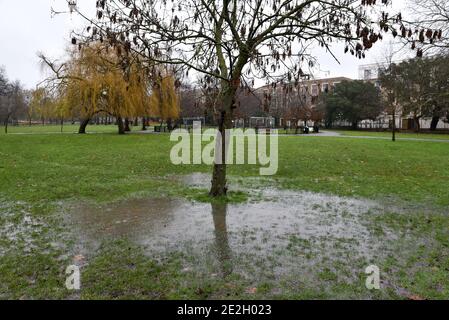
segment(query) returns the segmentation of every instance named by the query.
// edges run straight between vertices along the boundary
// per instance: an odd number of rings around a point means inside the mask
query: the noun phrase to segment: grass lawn
[[[378,264],[389,273],[390,289],[375,293],[365,291],[362,270],[348,283],[337,275],[348,271],[345,266],[336,267],[320,255],[320,269],[313,271],[318,281],[312,285],[295,285],[295,275],[274,280],[268,276],[259,282],[250,281],[241,273],[235,272],[224,277],[217,277],[212,263],[207,270],[186,270],[185,264],[189,257],[185,250],[171,251],[165,256],[156,258],[146,254],[144,248],[125,238],[106,240],[83,264],[82,291],[76,294],[64,289],[65,267],[71,263],[76,252],[73,234],[63,218],[67,204],[84,202],[109,204],[119,200],[149,197],[171,197],[199,201],[208,201],[206,189],[187,187],[181,182],[169,177],[212,172],[209,166],[173,166],[169,159],[171,144],[168,135],[115,135],[116,127],[91,126],[89,130],[106,133],[95,135],[66,135],[46,134],[24,135],[0,135],[0,283],[0,298],[55,298],[108,299],[131,298],[135,299],[268,298],[304,299],[311,298],[406,298],[396,288],[424,298],[449,298],[449,196],[449,145],[435,142],[367,140],[330,137],[280,137],[278,175],[268,178],[258,178],[258,166],[236,166],[230,168],[231,183],[239,186],[231,195],[231,202],[256,202],[264,199],[246,190],[270,188],[307,191],[356,198],[365,198],[412,208],[406,215],[388,211],[381,214],[373,214],[366,223],[367,230],[381,241],[388,233],[398,234],[401,241],[412,247],[407,255],[400,252],[383,258]],[[31,127],[20,132],[49,133],[58,131],[59,127]],[[291,254],[291,247],[311,245],[292,236],[289,247],[280,254]],[[66,126],[66,132],[76,132],[76,127]],[[423,241],[413,247],[415,238]],[[366,261],[353,261],[362,267]]]

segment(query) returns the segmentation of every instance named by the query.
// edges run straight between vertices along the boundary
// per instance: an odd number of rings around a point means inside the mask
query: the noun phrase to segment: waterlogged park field
[[[35,127],[26,132],[11,128],[12,134],[0,136],[0,299],[260,299],[449,299],[449,143],[433,141],[396,141],[342,137],[325,137],[279,136],[279,172],[273,177],[259,177],[259,166],[234,166],[229,169],[231,193],[228,199],[210,200],[207,195],[211,168],[204,165],[190,166],[173,166],[168,158],[173,144],[165,134],[132,134],[118,137],[113,127],[92,126],[91,131],[103,133],[86,135],[58,134],[58,128]],[[66,267],[73,264],[81,266],[81,291],[68,291],[65,287]],[[381,270],[381,290],[369,291],[365,286],[365,267],[376,264]]]

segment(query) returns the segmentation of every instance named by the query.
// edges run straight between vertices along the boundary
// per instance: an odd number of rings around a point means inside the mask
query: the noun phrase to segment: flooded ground
[[[19,202],[13,203],[0,198],[0,257],[9,251],[21,249],[28,253],[36,247],[35,243],[36,239],[35,235],[44,233],[44,229],[47,227],[45,223],[39,219],[31,215],[29,207],[24,203]]]
[[[224,276],[235,273],[252,280],[268,279],[273,280],[293,276],[306,281],[338,272],[344,277],[355,279],[370,264],[396,250],[393,244],[399,239],[397,234],[387,231],[382,233],[382,239],[369,227],[372,216],[392,209],[374,201],[348,198],[305,192],[297,192],[268,189],[260,191],[262,200],[240,204],[206,204],[177,199],[153,198],[130,200],[103,206],[79,205],[72,209],[69,222],[78,238],[78,253],[88,256],[95,251],[102,242],[121,238],[126,238],[144,247],[148,255],[158,259],[171,252],[181,252],[187,257],[183,263],[187,271],[193,269]],[[180,178],[187,186],[206,187],[210,178],[202,173]]]

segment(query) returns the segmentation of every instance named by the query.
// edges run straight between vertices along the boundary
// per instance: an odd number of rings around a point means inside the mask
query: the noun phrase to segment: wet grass
[[[437,212],[427,213],[418,212],[406,214],[388,213],[374,216],[371,222],[371,228],[378,228],[377,232],[385,236],[385,230],[394,230],[399,236],[395,244],[397,252],[408,252],[403,259],[402,255],[395,256],[392,255],[382,263],[382,268],[387,274],[396,273],[395,283],[404,296],[411,296],[415,294],[421,297],[431,297],[435,299],[449,299],[448,277],[449,273],[449,222],[447,210],[441,214]],[[410,245],[409,239],[419,239],[412,248]]]
[[[175,195],[185,193],[184,188],[178,183],[160,178],[169,175],[181,175],[197,172],[210,173],[212,169],[204,165],[180,166],[172,165],[169,159],[171,144],[167,135],[136,135],[120,136],[112,135],[64,135],[2,136],[0,142],[0,176],[4,182],[0,187],[1,194],[8,198],[27,201],[45,200],[50,201],[89,198],[97,200],[110,200],[136,193],[170,193]],[[280,137],[279,173],[271,178],[258,179],[259,165],[232,166],[229,173],[241,182],[253,184],[279,186],[291,189],[316,191],[346,196],[359,196],[372,198],[395,197],[406,201],[423,202],[440,205],[449,205],[447,194],[449,183],[449,147],[444,143],[401,141],[394,143],[386,141],[312,137],[308,139],[299,139],[295,137]],[[194,189],[193,196],[198,196]]]
[[[356,281],[349,283],[337,275],[341,270],[323,269],[318,275],[317,280],[319,284],[315,286],[305,276],[302,270],[295,270],[290,276],[279,279],[264,276],[265,280],[255,283],[235,274],[228,275],[224,277],[213,273],[211,265],[202,270],[186,267],[184,262],[192,260],[192,256],[182,253],[169,253],[160,261],[150,258],[138,247],[124,240],[118,240],[112,243],[106,244],[99,250],[98,254],[85,268],[83,272],[83,289],[80,296],[81,299],[205,299],[306,299],[364,298],[369,299],[392,297],[398,297],[393,293],[387,294],[379,292],[370,292],[364,289],[364,274],[356,275]]]
[[[408,203],[417,213],[404,215],[389,213],[373,216],[366,227],[381,240],[385,233],[393,232],[399,235],[396,254],[379,261],[380,267],[392,274],[390,281],[393,285],[378,293],[366,292],[363,269],[370,261],[354,259],[358,271],[325,259],[323,254],[309,249],[312,244],[307,240],[292,236],[290,246],[281,250],[282,255],[303,252],[305,260],[322,259],[314,273],[316,280],[309,284],[307,277],[296,274],[280,279],[266,279],[257,284],[235,275],[224,278],[216,277],[211,266],[208,271],[184,271],[182,253],[174,253],[158,260],[144,254],[141,248],[122,240],[104,245],[83,268],[83,290],[78,296],[64,289],[65,267],[72,262],[71,250],[73,242],[59,213],[66,202],[81,201],[107,202],[134,197],[159,196],[182,197],[191,200],[209,202],[206,189],[186,188],[183,184],[166,178],[170,175],[184,175],[196,172],[211,173],[211,168],[204,166],[174,166],[169,162],[170,143],[167,135],[59,135],[39,134],[35,135],[0,135],[0,298],[86,298],[114,299],[125,298],[149,299],[200,298],[406,298],[407,294],[439,299],[449,298],[449,243],[448,234],[449,146],[443,143],[404,141],[393,143],[388,141],[316,137],[310,138],[280,137],[279,172],[275,177],[258,178],[258,166],[230,167],[231,180],[241,186],[232,189],[231,202],[258,201],[257,195],[248,193],[246,189],[270,186],[275,187]],[[46,127],[33,132],[52,132]],[[349,283],[344,274],[350,274],[352,279]],[[10,231],[11,225],[16,228],[15,233]],[[334,246],[346,246],[336,241]],[[409,246],[418,238],[416,246]]]
[[[422,133],[404,132],[400,132],[396,134],[396,138],[416,139],[445,140],[449,141],[449,133],[444,133],[439,134],[437,133],[434,134],[430,133]],[[337,132],[345,136],[354,136],[358,137],[362,136],[369,137],[373,137],[392,138],[392,132],[382,132],[360,131],[355,131],[337,130]]]
[[[292,137],[286,137],[281,140],[280,147],[280,169],[278,174],[275,178],[282,187],[297,189],[304,189],[346,196],[359,196],[372,198],[395,197],[405,201],[416,202],[422,202],[429,205],[449,205],[449,199],[446,192],[449,186],[449,147],[442,143],[400,141],[396,143],[377,140],[372,141],[332,138],[312,138],[306,141],[299,141]]]

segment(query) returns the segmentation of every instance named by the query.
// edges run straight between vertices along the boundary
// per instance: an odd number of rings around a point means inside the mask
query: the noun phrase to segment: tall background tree
[[[34,114],[39,118],[43,126],[49,121],[55,117],[56,113],[56,103],[54,98],[50,92],[47,88],[41,87],[33,90],[31,96],[30,107]]]
[[[0,120],[3,125],[5,122],[7,110],[8,96],[10,90],[9,81],[7,78],[5,70],[2,68],[0,68]],[[5,127],[5,131],[7,131],[6,125]]]
[[[343,81],[335,86],[334,90],[327,95],[323,96],[322,104],[324,105],[329,122],[338,121],[347,121],[351,123],[353,129],[357,129],[360,121],[367,119],[375,120],[380,115],[383,110],[383,103],[380,90],[371,83],[362,81]]]
[[[180,107],[179,94],[176,87],[176,81],[173,75],[169,73],[158,73],[153,84],[152,91],[150,98],[150,105],[153,111],[153,114],[158,116],[162,122],[166,120],[169,131],[173,129],[173,120],[178,120],[180,112]]]
[[[390,65],[381,75],[382,86],[388,96],[388,103],[396,107],[399,107],[403,116],[412,115],[414,122],[414,130],[420,131],[420,119],[424,117],[432,118],[431,127],[432,131],[436,130],[440,120],[446,118],[449,111],[449,57],[439,55],[428,58],[417,58]]]
[[[431,77],[429,89],[429,98],[430,100],[426,109],[427,115],[432,118],[430,130],[435,131],[440,120],[449,120],[449,53],[447,54],[433,57],[428,60],[429,68]]]
[[[400,111],[401,111],[399,101],[399,93],[401,89],[402,81],[398,78],[400,77],[399,72],[397,65],[393,63],[389,63],[387,68],[382,69],[379,77],[382,87],[382,92],[386,105],[385,110],[388,114],[392,116],[392,141],[396,141],[396,119]]]
[[[12,120],[13,121],[18,122],[20,116],[26,113],[27,107],[27,102],[25,98],[25,91],[22,85],[19,81],[11,82],[8,79],[4,70],[5,69],[0,68],[0,120],[4,126],[5,133],[8,133],[8,126]]]

